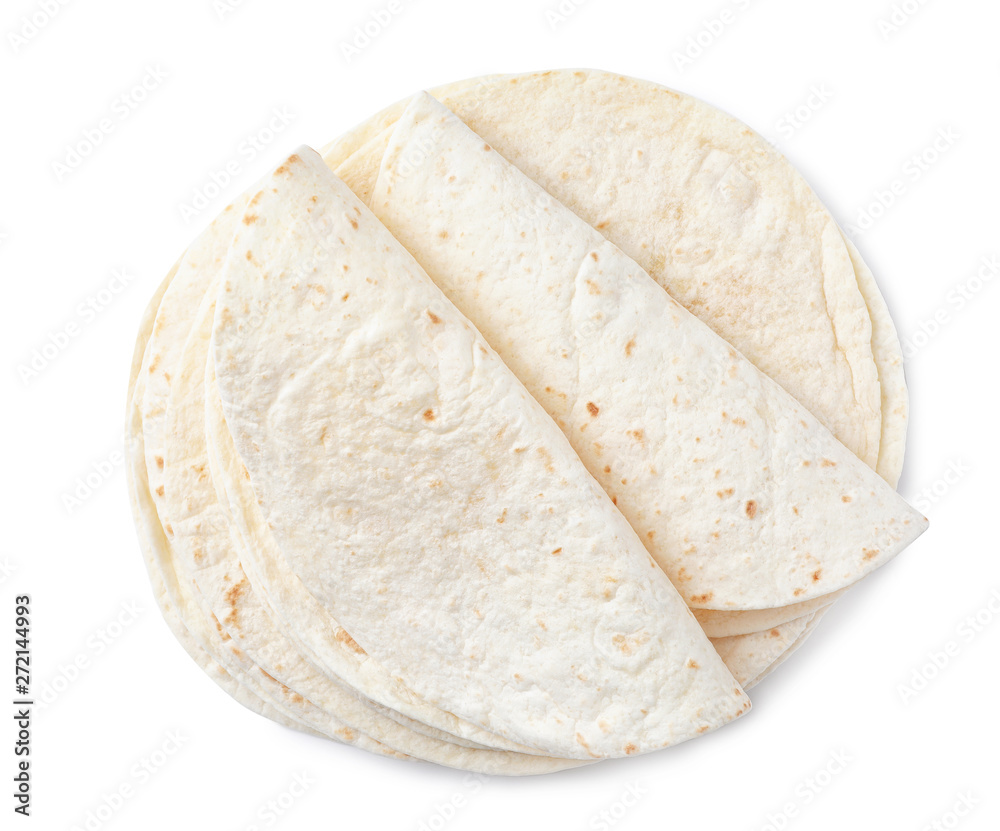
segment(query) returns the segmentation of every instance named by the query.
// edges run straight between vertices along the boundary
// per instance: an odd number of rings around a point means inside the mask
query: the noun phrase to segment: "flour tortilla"
[[[617,504],[692,608],[763,609],[816,598],[849,585],[895,555],[921,532],[926,522],[784,391],[676,303],[629,258],[518,171],[442,105],[424,93],[416,97],[397,124],[372,195],[372,209],[425,268],[439,287],[474,323],[561,428],[587,467]]]
[[[434,287],[404,250],[311,150],[304,149],[287,160],[252,201],[231,250],[217,304],[213,343],[217,380],[227,425],[282,554],[312,594],[332,610],[360,647],[428,701],[493,732],[566,758],[603,758],[653,750],[716,728],[745,711],[748,702],[673,588],[538,405],[469,324]]]

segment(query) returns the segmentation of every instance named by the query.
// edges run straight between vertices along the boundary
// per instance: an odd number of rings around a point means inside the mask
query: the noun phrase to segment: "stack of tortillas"
[[[129,399],[130,490],[146,561],[163,615],[191,656],[236,700],[278,722],[387,755],[491,773],[536,774],[669,746],[717,728],[750,709],[745,692],[800,646],[834,598],[913,542],[927,523],[893,491],[902,463],[908,405],[898,339],[872,275],[801,177],[755,133],[712,107],[653,84],[596,72],[555,72],[463,82],[398,104],[318,153],[302,147],[218,217],[177,263],[148,308],[133,360]]]

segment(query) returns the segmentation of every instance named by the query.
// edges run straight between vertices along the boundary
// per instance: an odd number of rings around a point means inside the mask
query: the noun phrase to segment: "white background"
[[[80,654],[89,664],[34,721],[34,812],[30,821],[12,815],[13,723],[0,707],[3,828],[72,829],[124,783],[135,793],[102,828],[280,828],[594,828],[630,784],[642,795],[611,827],[761,829],[792,805],[783,827],[923,829],[965,797],[977,805],[959,826],[970,831],[999,827],[1000,626],[998,542],[997,346],[1000,279],[976,283],[980,258],[1000,255],[997,146],[1000,133],[1000,7],[989,0],[908,0],[897,32],[879,25],[894,13],[889,0],[708,0],[681,4],[634,0],[589,0],[553,26],[547,3],[406,0],[389,26],[349,62],[341,46],[381,3],[247,0],[222,15],[211,0],[158,3],[71,0],[30,40],[12,43],[37,3],[8,0],[0,12],[0,179],[3,374],[0,564],[0,657],[12,665],[14,594],[32,593],[36,697]],[[755,691],[753,713],[716,733],[670,751],[546,777],[474,782],[458,771],[395,762],[285,730],[240,708],[209,681],[175,643],[155,608],[133,532],[120,463],[79,506],[66,506],[65,495],[121,446],[127,370],[140,313],[166,270],[210,217],[299,143],[323,144],[379,108],[422,87],[485,73],[583,66],[649,78],[709,100],[776,141],[845,226],[897,178],[906,190],[856,241],[879,279],[904,341],[918,345],[907,363],[913,414],[902,493],[931,516],[930,532],[836,606],[808,645]],[[196,219],[185,223],[179,208],[223,165],[278,106],[295,114],[289,125]],[[83,330],[38,376],[23,381],[18,369],[50,336],[75,320]],[[53,164],[105,116],[115,128],[82,164],[61,178]],[[958,651],[917,696],[904,702],[899,688],[950,640]],[[120,119],[112,102],[142,79],[151,66],[168,76],[128,118]],[[147,782],[134,777],[132,767],[161,746],[172,728],[187,740]],[[123,268],[133,280],[87,323],[76,309]],[[286,790],[298,772],[314,782],[281,818],[269,823],[259,809]],[[959,138],[915,181],[904,170],[943,128]],[[779,119],[807,102],[814,85],[833,95],[791,135]],[[682,51],[725,10],[730,21],[694,61],[678,66]],[[132,601],[143,610],[111,645],[99,646],[98,634]],[[968,639],[962,620],[979,612],[986,625]],[[12,672],[4,671],[0,702],[12,700]],[[838,752],[850,759],[839,773],[823,774]],[[959,309],[953,292],[961,286],[973,297]],[[465,798],[459,809],[440,811],[457,794]],[[937,332],[920,335],[937,314]]]

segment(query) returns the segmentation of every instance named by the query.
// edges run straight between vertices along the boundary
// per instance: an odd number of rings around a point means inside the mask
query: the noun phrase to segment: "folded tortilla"
[[[691,607],[718,610],[766,609],[811,600],[848,586],[892,558],[925,529],[926,521],[780,387],[673,300],[637,264],[505,160],[442,105],[424,93],[414,99],[395,127],[372,196],[372,209],[423,266],[443,292],[469,317],[561,428],[591,473],[600,481]]]
[[[746,711],[748,701],[664,574],[656,568],[633,531],[584,468],[561,433],[473,327],[436,288],[408,254],[314,153],[305,148],[281,165],[251,201],[234,240],[219,293],[212,339],[217,385],[229,433],[281,555],[308,591],[334,614],[360,648],[429,703],[501,736],[564,758],[585,760],[646,752],[710,731]],[[286,621],[302,612],[278,609]]]

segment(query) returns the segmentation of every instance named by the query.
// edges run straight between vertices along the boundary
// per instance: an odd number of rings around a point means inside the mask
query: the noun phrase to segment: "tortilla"
[[[212,340],[219,393],[230,434],[281,553],[311,594],[332,612],[359,646],[426,701],[499,735],[565,758],[592,759],[646,752],[713,730],[745,711],[749,703],[663,573],[657,569],[626,522],[588,474],[556,427],[479,335],[423,274],[414,261],[314,153],[305,148],[282,164],[251,202],[231,249],[218,299]],[[298,611],[283,609],[287,621]]]
[[[766,609],[812,599],[848,586],[890,559],[923,531],[926,521],[781,388],[673,300],[627,256],[517,170],[443,106],[424,93],[416,97],[397,124],[372,195],[372,209],[423,266],[441,290],[466,314],[560,427],[588,469],[610,495],[691,607],[712,609]]]

